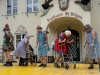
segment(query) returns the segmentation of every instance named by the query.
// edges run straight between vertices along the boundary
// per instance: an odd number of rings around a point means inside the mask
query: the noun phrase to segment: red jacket
[[[67,43],[68,37],[66,37],[65,33],[62,33],[56,38],[54,46],[54,50],[67,53],[68,55],[68,47]],[[66,43],[65,44],[61,46],[60,44],[59,46],[59,39],[63,40],[66,39]]]

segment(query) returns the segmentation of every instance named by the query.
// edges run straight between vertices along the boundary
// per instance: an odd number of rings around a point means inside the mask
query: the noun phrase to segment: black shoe
[[[24,62],[26,63],[23,65],[28,66],[28,62]]]
[[[21,62],[20,64],[19,62],[19,66],[22,66]]]
[[[13,62],[9,62],[6,66],[13,66],[12,63]]]
[[[68,69],[69,69],[69,64],[68,66],[67,62],[65,68]]]
[[[19,64],[19,66],[24,66],[24,59],[20,57]]]
[[[47,67],[47,65],[45,64],[43,64],[43,68]]]
[[[100,68],[100,62],[99,64],[99,70]]]
[[[22,66],[25,66],[24,62],[26,61],[24,60],[26,59],[22,58]]]
[[[19,65],[20,66],[24,66],[24,63],[20,62]]]
[[[28,62],[29,58],[26,58],[25,60],[25,64],[23,65],[28,66]]]
[[[44,66],[43,65],[42,62],[39,66],[40,67]]]
[[[24,66],[25,59],[20,57],[19,66]]]
[[[60,68],[59,64],[56,62],[54,64],[55,67]]]
[[[3,63],[4,67],[5,65],[6,67],[9,62],[7,61],[4,65]]]
[[[88,68],[89,69],[93,69],[94,68],[92,63]]]
[[[22,58],[20,58],[19,62],[19,66],[22,66]]]

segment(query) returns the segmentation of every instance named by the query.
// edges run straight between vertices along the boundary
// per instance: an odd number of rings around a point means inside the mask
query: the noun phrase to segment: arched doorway
[[[58,18],[54,20],[48,24],[47,29],[50,33],[48,36],[49,38],[49,43],[51,46],[52,42],[53,44],[57,36],[58,35],[63,31],[65,31],[67,29],[71,30],[71,31],[73,35],[71,36],[71,40],[73,37],[75,41],[73,45],[69,47],[69,50],[73,56],[74,59],[72,60],[77,61],[84,61],[84,59],[82,60],[80,60],[80,56],[82,53],[83,52],[86,53],[83,51],[82,50],[84,49],[82,47],[85,35],[83,31],[83,26],[84,26],[82,22],[82,21],[79,20],[75,18],[71,17],[60,17],[62,18]],[[55,58],[55,53],[52,49],[49,53],[49,56],[54,56]]]

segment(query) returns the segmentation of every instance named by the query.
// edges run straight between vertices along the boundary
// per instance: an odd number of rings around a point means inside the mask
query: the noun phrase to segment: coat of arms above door
[[[59,4],[59,6],[60,10],[64,11],[68,9],[69,5],[69,0],[58,0]]]

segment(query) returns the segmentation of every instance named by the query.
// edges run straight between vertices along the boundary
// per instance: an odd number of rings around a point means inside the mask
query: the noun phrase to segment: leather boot
[[[25,59],[23,57],[22,59],[22,66],[26,66],[24,64]]]
[[[8,66],[6,65],[10,62],[6,61],[7,62],[3,65],[6,66]]]
[[[28,66],[28,62],[29,58],[26,58],[25,61],[25,66]]]
[[[22,58],[20,56],[19,65],[20,66],[22,66]]]
[[[13,66],[12,63],[12,61],[8,62],[7,66]]]

